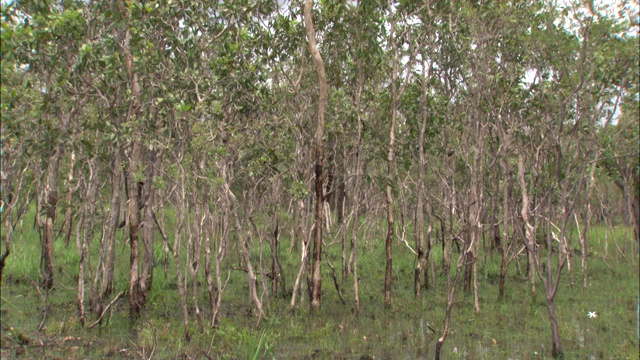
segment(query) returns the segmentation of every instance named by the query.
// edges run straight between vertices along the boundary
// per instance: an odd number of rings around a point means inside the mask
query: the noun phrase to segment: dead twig
[[[336,274],[335,268],[331,263],[329,259],[329,255],[326,244],[323,240],[325,259],[327,264],[330,268],[332,272],[332,274],[334,285],[336,289],[340,299],[343,304],[347,304],[346,303],[342,295],[339,284]]]
[[[37,329],[38,334],[42,329],[47,318],[49,306],[48,303],[49,290],[46,290],[43,297],[44,301],[44,310],[43,317]],[[40,295],[42,296],[41,292]]]
[[[100,315],[98,319],[87,328],[88,329],[90,329],[96,326],[102,319],[110,307],[118,300],[124,295],[124,291],[121,291],[105,308]]]

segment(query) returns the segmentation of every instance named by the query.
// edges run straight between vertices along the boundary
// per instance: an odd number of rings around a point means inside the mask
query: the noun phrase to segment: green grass
[[[158,236],[153,289],[140,319],[131,325],[128,319],[127,296],[118,301],[106,317],[103,325],[85,331],[76,318],[76,296],[78,256],[73,243],[66,249],[61,239],[55,243],[55,289],[47,296],[34,286],[40,281],[40,247],[38,234],[27,226],[16,229],[11,256],[7,260],[2,287],[2,358],[149,358],[188,358],[256,359],[357,358],[366,355],[381,359],[408,359],[433,357],[436,342],[443,329],[447,278],[440,274],[442,251],[439,245],[431,249],[438,273],[435,284],[417,300],[413,294],[414,255],[402,244],[394,245],[393,298],[391,309],[383,307],[384,247],[380,234],[370,234],[370,247],[359,246],[361,315],[354,313],[352,276],[340,287],[347,304],[343,305],[335,290],[329,268],[323,264],[323,284],[322,307],[317,313],[309,313],[305,288],[295,312],[289,311],[290,294],[271,296],[265,307],[267,318],[256,328],[255,310],[249,298],[246,272],[233,270],[223,298],[219,326],[200,332],[194,315],[190,316],[191,342],[185,342],[173,257],[169,260],[168,273],[164,275],[162,241]],[[618,228],[604,240],[606,228],[594,227],[589,235],[589,287],[583,290],[579,254],[573,257],[574,287],[565,268],[555,302],[566,358],[638,359],[636,316],[638,296],[638,259],[629,228]],[[515,261],[509,265],[505,299],[497,302],[500,255],[495,253],[486,257],[486,265],[478,264],[481,313],[474,313],[472,296],[458,289],[452,313],[451,330],[442,350],[444,359],[541,359],[549,357],[551,341],[546,306],[540,283],[537,297],[532,297],[529,281],[517,273]],[[286,228],[281,237],[280,259],[285,270],[287,290],[291,291],[299,265],[299,254],[288,252],[289,232]],[[128,249],[124,244],[120,230],[116,250],[115,293],[128,289]],[[208,316],[206,282],[201,270],[198,300],[201,310]],[[340,277],[341,250],[338,243],[329,248],[330,259]],[[238,268],[238,254],[233,247],[224,268]],[[99,238],[92,241],[92,263],[95,267]],[[48,310],[42,331],[36,332],[46,306]],[[259,267],[259,254],[255,248],[252,253],[255,269]],[[264,245],[264,258],[269,259],[269,247]],[[588,311],[597,311],[595,320],[587,316]],[[454,250],[452,262],[453,276],[457,254]],[[523,269],[526,258],[518,259]]]

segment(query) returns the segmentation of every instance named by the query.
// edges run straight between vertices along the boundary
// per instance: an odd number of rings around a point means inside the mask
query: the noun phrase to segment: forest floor
[[[367,246],[360,246],[360,282],[361,314],[357,316],[354,310],[352,275],[343,283],[338,281],[345,304],[340,300],[329,267],[324,264],[322,306],[317,313],[309,313],[307,298],[303,296],[294,312],[290,312],[291,290],[299,265],[299,254],[287,250],[288,239],[283,239],[280,258],[285,270],[287,293],[270,294],[270,301],[265,303],[266,319],[259,324],[249,297],[245,272],[233,270],[223,298],[219,324],[213,329],[206,326],[201,333],[193,313],[191,317],[191,341],[186,343],[176,283],[175,266],[171,261],[165,274],[162,248],[157,250],[153,289],[140,318],[133,324],[129,322],[127,296],[115,302],[101,324],[87,331],[78,322],[76,304],[78,255],[73,243],[67,249],[61,240],[56,243],[56,286],[49,294],[38,290],[40,253],[38,237],[16,231],[11,254],[8,258],[1,290],[1,358],[90,359],[104,358],[125,359],[411,359],[435,357],[435,342],[442,335],[446,304],[447,277],[440,274],[441,250],[438,246],[432,252],[437,273],[434,283],[417,299],[413,293],[414,256],[402,242],[394,246],[392,307],[383,307],[384,248],[383,239],[372,239]],[[583,288],[583,275],[578,251],[572,257],[572,269],[565,268],[555,301],[566,359],[639,359],[638,328],[639,269],[637,251],[629,228],[619,228],[605,240],[603,228],[591,232],[588,262],[588,288]],[[478,279],[481,312],[475,314],[472,294],[465,294],[460,283],[452,310],[451,329],[442,350],[443,359],[542,359],[550,357],[551,335],[544,294],[539,279],[537,296],[533,297],[529,278],[525,279],[526,257],[519,257],[509,265],[505,298],[498,302],[500,254],[488,251],[479,255]],[[128,248],[121,241],[118,247],[114,294],[127,290]],[[330,261],[340,273],[340,243],[329,247]],[[200,308],[207,316],[206,282],[200,281]],[[190,311],[194,310],[191,298]]]

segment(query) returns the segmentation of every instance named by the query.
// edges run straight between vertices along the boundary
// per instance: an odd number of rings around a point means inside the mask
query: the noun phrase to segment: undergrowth
[[[323,264],[323,289],[321,310],[309,313],[306,290],[302,289],[298,307],[293,312],[289,310],[291,291],[299,265],[299,254],[288,250],[289,239],[283,231],[279,257],[285,270],[287,293],[270,294],[265,307],[267,318],[258,325],[255,311],[249,298],[246,272],[231,269],[229,284],[223,297],[219,323],[214,329],[205,324],[203,332],[199,330],[190,300],[191,341],[186,341],[176,285],[175,265],[171,259],[165,275],[161,238],[157,242],[153,289],[141,317],[134,324],[128,320],[127,295],[116,302],[100,325],[88,331],[77,321],[76,296],[78,257],[74,244],[66,248],[61,238],[55,244],[55,287],[49,294],[39,290],[40,272],[40,241],[37,233],[25,226],[17,228],[3,277],[1,311],[2,328],[1,337],[2,358],[164,358],[278,359],[339,358],[414,359],[434,356],[435,343],[442,333],[446,303],[447,276],[441,273],[442,249],[437,243],[430,252],[436,271],[435,278],[419,299],[413,295],[414,256],[404,243],[394,245],[393,300],[391,308],[383,307],[384,246],[382,237],[368,239],[368,246],[360,245],[359,262],[361,313],[357,315],[354,308],[353,277],[349,275],[346,282],[338,281],[345,304],[337,294],[329,267]],[[612,232],[595,226],[590,234],[589,269],[589,287],[583,289],[579,255],[573,257],[573,284],[567,267],[564,271],[555,303],[566,358],[638,359],[639,355],[636,313],[638,304],[638,258],[629,228],[620,228]],[[526,256],[517,257],[508,267],[505,298],[498,302],[498,283],[500,268],[500,252],[487,249],[479,257],[480,314],[473,310],[473,295],[458,289],[453,306],[450,332],[442,351],[443,359],[542,359],[549,356],[551,340],[545,300],[542,289],[533,297],[529,279],[525,278]],[[118,234],[114,293],[128,289],[128,249]],[[341,245],[337,243],[329,247],[329,259],[341,277]],[[207,314],[206,279],[200,279],[200,310]],[[239,262],[233,249],[227,267],[236,268]],[[455,274],[455,264],[458,254],[453,252],[451,279]],[[257,268],[259,254],[252,253]],[[596,312],[597,318],[588,317],[588,312]],[[98,241],[94,239],[91,246],[98,247]],[[265,245],[265,259],[270,248]]]

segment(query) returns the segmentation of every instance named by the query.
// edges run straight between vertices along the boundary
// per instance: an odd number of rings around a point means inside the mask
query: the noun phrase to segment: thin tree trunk
[[[280,221],[279,214],[277,208],[274,211],[274,218],[273,223],[275,223],[273,233],[273,239],[270,243],[271,249],[271,258],[272,288],[272,292],[274,296],[277,296],[278,290],[278,283],[280,283],[281,291],[283,295],[287,293],[285,280],[284,271],[279,259],[279,255],[280,231],[281,233],[280,225]]]
[[[398,47],[395,36],[395,15],[393,10],[391,1],[387,0],[388,14],[390,21],[390,30],[389,41],[391,45],[394,56],[391,78],[391,102],[389,132],[389,139],[387,161],[386,201],[387,209],[387,230],[385,240],[385,249],[386,257],[384,295],[384,303],[386,307],[391,307],[391,288],[392,262],[393,258],[392,249],[392,243],[395,232],[394,207],[393,186],[395,182],[395,143],[398,101],[400,97],[398,93],[396,84],[399,74],[399,66],[400,56]]]
[[[210,324],[212,326],[216,326],[218,321],[218,315],[221,304],[222,296],[225,287],[222,282],[221,265],[225,258],[226,252],[226,244],[228,240],[228,211],[225,211],[224,218],[224,227],[221,231],[220,239],[217,247],[215,247],[215,242],[214,240],[215,258],[215,264],[216,286],[213,285],[210,273],[210,252],[211,252],[209,244],[205,244],[205,248],[207,252],[205,261],[208,263],[206,273],[209,290],[210,298],[211,319]],[[213,236],[214,233],[212,229],[206,240],[209,241],[209,236]],[[227,282],[230,276],[230,271],[227,277]]]
[[[472,244],[470,248],[473,255],[473,284],[474,306],[476,314],[480,312],[478,287],[477,264],[478,243],[480,236],[480,231],[485,227],[482,223],[483,215],[483,208],[484,190],[481,183],[478,174],[482,174],[482,165],[481,160],[484,150],[484,140],[482,134],[482,125],[478,123],[476,131],[477,136],[476,141],[477,147],[474,151],[474,156],[471,180],[471,188],[472,198],[474,202],[471,207],[471,219]]]
[[[93,287],[92,293],[97,295],[92,307],[96,314],[100,315],[103,309],[105,297],[109,295],[112,291],[113,285],[113,277],[115,265],[115,251],[116,233],[118,228],[120,213],[120,200],[122,184],[122,174],[120,169],[121,155],[120,146],[116,143],[114,151],[114,157],[111,169],[111,199],[108,220],[103,227],[103,232],[101,240],[100,256],[98,262]],[[97,289],[99,283],[101,289]]]
[[[527,247],[528,271],[529,271],[528,275],[531,281],[532,295],[532,300],[535,300],[537,293],[537,284],[535,264],[536,258],[537,234],[538,222],[537,217],[534,217],[532,226],[528,223],[529,219],[527,221],[523,221],[525,228],[526,240],[531,245]],[[535,182],[535,178],[531,182],[528,194],[533,194],[533,206],[535,209],[535,194],[533,191]],[[527,215],[530,211],[529,206],[531,203],[529,199],[527,199]],[[524,182],[524,173],[522,178]]]
[[[69,245],[72,231],[73,223],[72,199],[74,190],[72,186],[74,177],[75,153],[72,149],[70,156],[69,175],[68,173],[67,183],[69,187],[67,193],[67,197],[65,215],[65,223],[66,228],[65,239],[65,247],[66,249]]]
[[[242,256],[248,273],[249,287],[250,297],[256,307],[258,314],[258,320],[257,325],[265,317],[260,299],[259,299],[257,291],[257,279],[250,260],[250,256],[248,244],[246,237],[243,234],[244,230],[239,220],[238,211],[238,203],[236,197],[230,190],[228,183],[224,185],[227,195],[233,204],[232,209],[234,219],[235,229],[241,245]]]
[[[196,203],[192,205],[195,207],[195,217],[192,222],[192,226],[189,232],[187,248],[187,265],[191,274],[192,286],[192,299],[197,321],[201,332],[204,332],[204,328],[203,317],[198,304],[198,275],[200,260],[200,253],[202,245],[202,239],[204,223],[206,219],[206,215],[201,213],[201,205]]]
[[[295,307],[297,296],[300,289],[302,276],[305,274],[309,261],[309,250],[310,240],[307,234],[306,229],[306,220],[305,222],[306,214],[305,205],[303,199],[297,199],[298,207],[298,231],[302,240],[301,265],[297,276],[295,281],[290,305],[290,309],[293,310]]]
[[[535,255],[533,252],[535,249],[535,236],[534,227],[531,225],[529,213],[529,199],[524,171],[524,160],[522,154],[518,154],[518,179],[520,184],[522,200],[521,215],[523,223],[525,239],[524,239],[528,253],[527,256],[528,257],[529,269],[534,269]],[[532,288],[533,296],[535,299],[535,279],[532,279]],[[528,275],[531,276],[531,270]]]
[[[78,287],[77,300],[78,318],[82,326],[84,326],[85,316],[84,298],[85,296],[85,257],[87,253],[86,242],[85,237],[81,235],[85,219],[84,211],[80,216],[80,218],[76,226],[76,246],[79,258],[78,273]]]
[[[214,252],[214,256],[217,256],[218,251],[216,251],[215,240],[212,243],[211,239],[215,236],[215,233],[212,215],[209,211],[207,207],[204,208],[207,216],[207,220],[205,230],[204,248],[205,250],[205,276],[207,283],[209,295],[209,306],[211,317],[209,325],[213,328],[216,324],[216,319],[218,310],[217,303],[217,293],[220,289],[220,287],[216,290],[211,272],[211,253],[213,248]],[[219,278],[219,274],[216,270],[216,277]],[[217,271],[217,257],[215,261]],[[222,233],[225,230],[221,230]]]
[[[320,307],[321,285],[322,278],[321,273],[322,236],[323,222],[323,195],[322,191],[323,181],[323,146],[324,120],[325,112],[328,101],[328,88],[324,65],[324,62],[321,56],[316,43],[314,26],[312,16],[313,0],[306,0],[304,8],[304,21],[311,54],[314,60],[318,76],[319,91],[318,118],[315,140],[316,144],[315,187],[315,218],[314,237],[312,287],[310,303],[311,311]]]
[[[464,254],[469,250],[467,249],[462,249],[457,265],[457,269],[453,284],[449,281],[448,291],[447,304],[445,315],[445,322],[443,331],[442,335],[438,340],[436,344],[436,350],[435,359],[438,360],[440,359],[440,354],[441,348],[445,341],[448,335],[449,331],[450,324],[451,310],[453,304],[455,292],[462,272],[462,268],[464,264],[466,258]]]
[[[79,321],[83,327],[85,323],[85,273],[88,268],[90,270],[89,258],[90,232],[92,233],[91,227],[88,223],[95,213],[95,202],[97,191],[97,179],[94,173],[94,162],[95,158],[88,160],[88,167],[89,173],[86,182],[87,186],[84,198],[84,203],[81,207],[81,214],[76,229],[76,247],[78,252],[79,260],[77,305]]]
[[[152,287],[153,279],[154,253],[154,233],[155,225],[153,207],[155,200],[156,192],[153,183],[157,169],[161,166],[162,154],[155,151],[149,151],[148,154],[149,159],[147,167],[147,175],[144,184],[144,211],[142,223],[143,231],[143,241],[144,253],[142,266],[142,270],[140,278],[140,294],[144,304],[148,294]]]
[[[360,316],[359,278],[358,280],[358,231],[360,228],[361,204],[362,164],[361,158],[362,144],[362,119],[361,102],[362,92],[364,85],[364,77],[360,60],[357,61],[358,70],[358,86],[356,94],[356,115],[357,127],[356,140],[355,157],[354,161],[355,165],[353,183],[353,210],[354,216],[351,240],[351,251],[349,264],[353,272],[354,284],[354,298],[356,315]],[[360,34],[358,31],[357,35],[360,39]]]
[[[346,195],[346,180],[341,177],[341,181],[338,186],[337,207],[336,211],[337,215],[337,222],[343,231],[342,236],[342,285],[346,283],[348,274],[351,273],[350,265],[350,255],[348,255],[349,241],[349,225],[352,218],[345,215],[346,209],[350,206],[347,203],[348,199]],[[342,173],[348,176],[348,171],[346,163],[348,157],[346,148],[343,147],[342,162],[341,162],[343,169]]]
[[[259,242],[259,265],[258,274],[260,274],[260,278],[263,291],[259,298],[261,304],[267,304],[267,308],[270,303],[269,287],[267,281],[266,271],[264,261],[264,237],[253,220],[254,207],[252,201],[255,197],[255,189],[243,193],[243,198],[245,201],[244,210],[245,208],[244,214],[245,218],[243,220],[244,223],[249,223]],[[247,234],[249,239],[248,244],[252,244],[254,243],[251,229],[248,229]],[[257,294],[257,287],[256,292]]]
[[[0,232],[5,246],[5,251],[0,257],[0,284],[2,286],[3,272],[7,259],[11,252],[11,242],[13,237],[14,223],[12,223],[13,215],[14,210],[19,201],[23,184],[24,176],[28,168],[28,165],[21,169],[14,169],[15,162],[12,158],[12,154],[19,154],[20,148],[16,149],[18,151],[12,152],[3,148],[0,156],[3,163],[3,167],[4,174],[0,175],[2,179],[3,190],[0,194],[0,199],[3,205],[1,216],[3,231]],[[6,139],[3,145],[11,150],[11,139]],[[18,210],[17,218],[20,218],[20,210]]]
[[[561,342],[559,335],[558,324],[553,301],[558,288],[561,272],[566,260],[566,250],[564,247],[564,228],[566,224],[566,214],[565,218],[559,246],[560,258],[555,279],[552,270],[552,256],[553,252],[550,227],[550,221],[551,211],[549,210],[547,225],[548,232],[547,239],[547,249],[546,278],[541,275],[541,269],[534,251],[536,245],[534,227],[530,223],[530,218],[529,199],[524,172],[524,160],[522,154],[518,154],[518,178],[522,194],[522,204],[521,213],[525,229],[525,243],[531,257],[531,267],[540,275],[545,290],[548,314],[550,322],[552,339],[552,355],[557,358],[563,358],[563,352]],[[567,210],[565,202],[565,211]]]
[[[564,355],[561,343],[559,332],[559,328],[554,305],[553,298],[547,297],[547,305],[548,315],[550,320],[550,324],[552,337],[552,356],[555,358],[563,358]]]
[[[471,283],[472,279],[473,265],[475,262],[475,258],[473,250],[469,248],[469,251],[464,255],[466,256],[465,265],[463,284],[463,290],[466,295],[469,295],[471,292]],[[473,234],[473,230],[469,225],[465,232],[468,239],[467,241],[475,241],[475,234]]]
[[[491,206],[491,244],[490,249],[492,250],[491,253],[493,253],[493,250],[501,248],[501,239],[500,228],[498,218],[499,220],[499,198],[498,194],[500,190],[499,181],[500,180],[498,175],[499,171],[498,163],[494,165],[496,166],[493,168],[494,176],[493,175]],[[506,183],[506,176],[503,178]],[[493,155],[497,157],[499,155],[495,154]]]
[[[178,188],[176,194],[177,198],[176,215],[176,222],[177,224],[174,237],[173,254],[176,269],[177,279],[177,285],[180,298],[180,304],[183,316],[183,321],[185,328],[185,341],[190,342],[191,338],[190,334],[189,319],[189,315],[187,305],[187,273],[183,274],[181,267],[180,254],[182,237],[187,209],[186,202],[185,204],[186,199],[185,179],[186,175],[181,165],[179,165],[180,171],[180,176]],[[180,164],[182,159],[183,154],[180,154],[177,159],[176,163]]]
[[[446,159],[447,167],[451,175],[451,188],[450,195],[448,195],[443,188],[442,194],[443,198],[448,200],[444,202],[447,206],[448,224],[442,223],[442,245],[443,249],[442,266],[442,273],[448,276],[450,271],[451,263],[451,256],[453,248],[454,235],[453,228],[453,219],[456,213],[456,201],[457,191],[455,178],[454,174],[455,172],[451,164],[451,158]],[[444,230],[448,227],[447,231]]]
[[[6,261],[11,252],[11,241],[13,234],[13,229],[11,225],[11,218],[13,207],[12,203],[5,203],[6,207],[3,211],[3,225],[2,223],[4,229],[2,238],[5,245],[5,249],[4,253],[0,257],[0,285],[2,285],[3,273],[4,268],[6,264]]]
[[[47,168],[47,178],[45,186],[45,203],[46,215],[44,237],[42,248],[42,258],[44,267],[42,287],[46,290],[51,290],[54,284],[53,257],[54,227],[56,215],[56,209],[58,201],[58,176],[59,164],[62,150],[60,144],[58,144],[50,161]]]
[[[427,121],[428,119],[427,100],[428,82],[429,75],[426,70],[425,66],[423,61],[422,68],[423,75],[422,82],[422,94],[421,98],[422,116],[422,121],[419,135],[418,148],[419,155],[416,196],[417,200],[416,211],[416,249],[418,254],[416,264],[414,278],[414,295],[420,298],[421,294],[420,278],[423,272],[427,273],[428,259],[428,250],[425,249],[424,220],[424,214],[423,191],[425,179],[425,162],[424,145]],[[432,67],[429,65],[429,73]]]
[[[207,208],[204,210],[209,214],[210,220],[209,230],[205,239],[205,273],[207,280],[210,299],[211,320],[209,325],[216,326],[218,319],[218,315],[221,303],[222,295],[224,288],[222,282],[221,265],[226,256],[228,246],[229,222],[230,208],[229,199],[225,191],[226,187],[222,187],[222,192],[219,193],[221,206],[220,230],[219,243],[213,242],[213,247],[214,253],[216,284],[214,286],[210,271],[211,265],[211,252],[212,248],[209,242],[209,238],[214,236],[213,219]],[[226,166],[218,164],[222,178],[227,178],[226,170]],[[230,271],[227,278],[227,282],[230,275]]]
[[[589,176],[589,183],[585,200],[586,204],[584,227],[583,231],[579,232],[581,249],[581,262],[583,273],[583,287],[588,288],[588,271],[587,267],[588,265],[586,260],[588,251],[586,238],[588,229],[590,228],[592,215],[591,200],[594,188],[595,188],[595,171],[600,153],[598,151],[595,156]],[[576,224],[577,222],[577,216],[576,218]]]
[[[509,181],[508,177],[509,175],[508,164],[509,160],[506,155],[506,149],[502,160],[503,166],[503,176],[504,180],[503,187],[503,231],[501,245],[501,264],[500,271],[499,290],[498,299],[500,300],[504,299],[505,289],[505,284],[508,261],[508,250],[509,218],[510,214],[509,209]]]
[[[129,241],[131,250],[130,255],[129,288],[129,316],[131,320],[135,320],[139,316],[143,301],[141,297],[140,286],[139,261],[139,230],[140,226],[139,211],[138,185],[135,179],[135,175],[137,171],[137,165],[140,160],[140,146],[137,142],[133,142],[129,161],[128,178],[127,184],[128,188],[129,236]]]
[[[271,291],[274,297],[277,297],[278,289],[278,280],[280,276],[280,272],[277,263],[278,265],[277,259],[278,251],[277,249],[279,237],[279,225],[277,219],[273,231],[273,240],[269,241],[271,256],[271,267],[270,271],[271,277]],[[277,215],[277,209],[276,212]]]
[[[128,190],[129,224],[130,260],[129,283],[129,316],[132,321],[138,317],[145,300],[142,295],[140,281],[140,270],[139,266],[140,256],[139,242],[140,216],[140,190],[136,176],[140,168],[141,156],[141,145],[138,138],[141,136],[133,124],[133,137],[131,141],[131,153],[129,158],[128,175]],[[131,94],[131,100],[126,119],[129,124],[140,110],[140,86],[135,68],[133,62],[133,56],[130,43],[131,39],[131,32],[127,23],[122,44],[125,60],[126,69],[129,79],[129,83]]]

